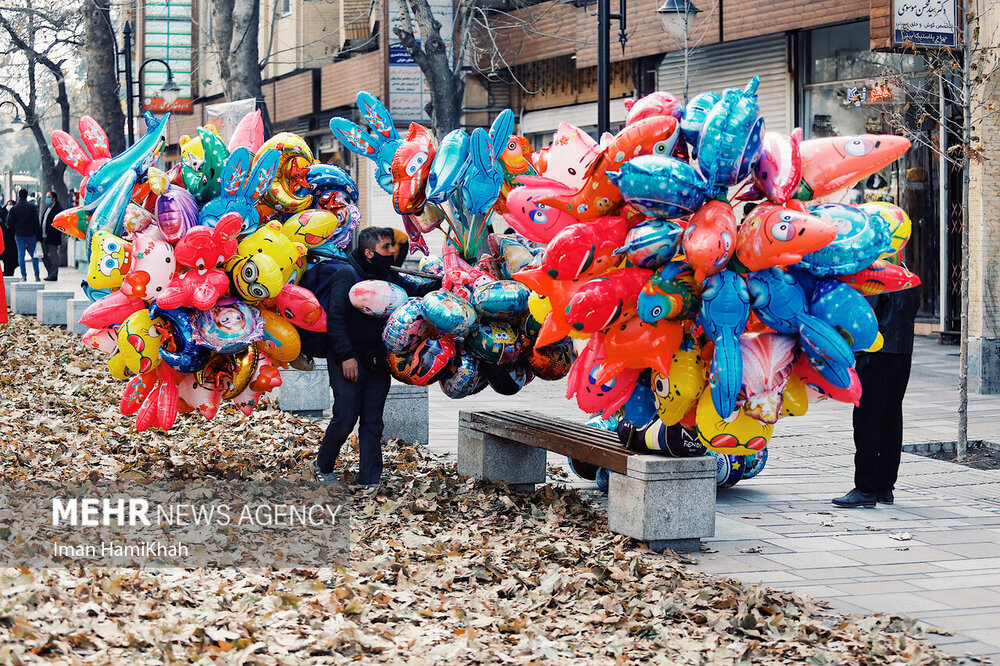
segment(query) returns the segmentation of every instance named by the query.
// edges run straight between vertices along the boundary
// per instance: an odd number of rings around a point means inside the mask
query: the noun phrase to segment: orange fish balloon
[[[865,134],[852,136],[811,139],[800,143],[802,170],[802,182],[795,198],[806,200],[818,199],[851,186],[889,165],[903,155],[911,145],[911,141],[902,136]]]
[[[919,276],[905,268],[883,260],[877,260],[868,268],[854,274],[839,276],[833,276],[856,289],[866,296],[912,288],[922,284]]]
[[[682,326],[680,322],[661,320],[653,324],[647,324],[635,316],[614,326],[605,337],[605,359],[596,375],[596,380],[601,383],[617,375],[626,368],[642,369],[651,368],[663,376],[669,375],[673,355],[679,349],[683,336]]]
[[[770,203],[762,203],[754,208],[742,223],[737,234],[736,257],[749,271],[758,271],[777,266],[786,266],[799,262],[803,255],[823,248],[837,237],[837,228],[833,223],[797,209]]]
[[[589,222],[569,225],[561,230],[547,245],[541,267],[554,279],[576,279],[580,277],[592,277],[605,272],[618,263],[619,259],[613,252],[625,242],[630,224],[624,217],[602,217]]]

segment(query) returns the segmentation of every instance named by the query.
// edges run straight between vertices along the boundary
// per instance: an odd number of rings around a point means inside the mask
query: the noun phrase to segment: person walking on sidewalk
[[[877,503],[894,504],[893,491],[901,458],[903,425],[902,405],[910,373],[913,347],[915,318],[919,304],[919,290],[915,288],[867,297],[876,315],[884,342],[878,352],[859,354],[856,369],[862,388],[859,404],[853,411],[853,423],[855,447],[855,488],[843,496],[832,500],[834,505],[849,508],[873,508]]]
[[[368,227],[359,231],[356,249],[351,252],[347,261],[314,266],[305,273],[303,284],[315,294],[323,294],[321,301],[327,312],[326,352],[330,385],[334,395],[332,418],[320,444],[317,459],[313,462],[314,471],[322,484],[330,485],[336,482],[334,466],[343,445],[360,419],[358,487],[365,489],[375,488],[380,484],[383,465],[381,445],[383,414],[391,379],[386,360],[386,350],[381,337],[387,318],[366,315],[351,304],[349,294],[351,287],[364,280],[384,280],[400,286],[411,296],[421,296],[436,288],[436,284],[414,286],[403,281],[390,268],[394,264],[393,232],[390,228]]]
[[[13,276],[18,266],[16,243],[13,230],[9,223],[8,217],[10,209],[14,206],[14,201],[9,199],[4,206],[0,207],[0,227],[2,227],[2,232],[4,247],[2,255],[3,271],[3,276]]]
[[[26,255],[32,262],[36,282],[40,281],[39,266],[39,259],[35,256],[37,244],[41,242],[42,236],[37,206],[28,202],[28,193],[26,189],[18,191],[18,201],[8,214],[8,223],[12,228],[14,233],[18,259],[22,281],[27,281],[27,270]]]
[[[44,232],[44,262],[47,273],[45,281],[57,281],[60,262],[60,253],[64,234],[53,226],[56,215],[63,210],[54,191],[49,191],[44,200],[46,207],[42,214],[41,224]]]

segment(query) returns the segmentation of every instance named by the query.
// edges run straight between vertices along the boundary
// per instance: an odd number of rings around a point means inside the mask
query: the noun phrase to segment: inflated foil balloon
[[[512,320],[521,316],[527,309],[530,290],[520,283],[512,280],[500,280],[483,285],[475,289],[470,303],[481,316],[495,319]]]
[[[523,357],[524,361],[534,374],[544,380],[552,381],[560,379],[568,375],[577,356],[571,340],[565,339],[558,342],[542,347],[533,346]]]
[[[864,297],[848,285],[836,279],[824,279],[819,282],[810,300],[809,307],[812,315],[829,324],[841,334],[855,352],[866,350],[873,345],[879,332],[878,322],[870,305]]]
[[[744,199],[765,197],[773,203],[781,204],[792,198],[800,184],[802,163],[800,149],[803,134],[801,128],[795,128],[790,135],[776,132],[765,132],[759,158],[753,167],[754,191]]]
[[[187,231],[198,224],[199,216],[198,204],[193,196],[184,188],[171,184],[164,193],[158,196],[156,202],[156,219],[157,225],[166,240],[174,244],[187,233]]]
[[[405,291],[399,286],[384,280],[363,280],[353,285],[349,291],[349,298],[352,305],[359,310],[369,316],[386,317],[393,313],[398,308],[406,302],[408,297]]]
[[[620,261],[617,249],[624,244],[629,233],[630,222],[625,217],[603,217],[584,223],[572,224],[564,228],[548,242],[540,267],[553,279],[568,280],[599,275],[607,271]]]
[[[743,388],[746,398],[743,409],[746,413],[762,423],[771,424],[776,423],[780,415],[783,403],[783,392],[791,376],[791,369],[795,356],[796,341],[793,337],[770,333],[751,333],[742,335],[740,340],[743,363]]]
[[[624,104],[627,112],[626,124],[631,124],[646,118],[661,116],[672,116],[680,121],[684,114],[684,107],[680,100],[669,92],[656,91],[637,100],[625,99]]]
[[[530,371],[518,365],[497,365],[489,363],[480,363],[480,370],[492,389],[500,395],[514,395],[534,378]]]
[[[217,414],[222,398],[222,390],[213,382],[201,383],[195,374],[189,375],[183,375],[178,385],[179,398],[181,402],[179,406],[181,412],[192,411],[198,411],[200,415],[206,419],[211,420]]]
[[[567,378],[567,399],[575,396],[580,409],[588,413],[602,412],[605,419],[624,405],[634,388],[639,376],[639,371],[626,369],[616,377],[605,382],[597,382],[595,376],[604,358],[604,334],[598,333],[591,336],[586,346],[578,357]]]
[[[866,212],[855,206],[840,204],[819,204],[808,207],[809,213],[832,223],[837,229],[837,236],[823,248],[805,255],[800,262],[800,266],[818,276],[851,274],[868,267],[882,255],[893,250],[887,222],[880,214]]]
[[[487,363],[500,364],[509,364],[515,362],[521,353],[521,342],[515,329],[508,323],[496,321],[481,321],[466,339],[466,349],[471,353]]]
[[[646,118],[626,126],[602,148],[600,155],[586,173],[583,187],[571,195],[559,194],[539,198],[540,202],[563,210],[583,221],[614,214],[622,202],[622,192],[610,177],[628,161],[640,155],[671,155],[679,135],[677,120],[670,115]]]
[[[591,136],[579,128],[568,123],[561,122],[553,136],[552,143],[535,154],[535,161],[540,176],[562,184],[569,192],[576,192],[584,186],[587,173],[600,156],[602,148]]]
[[[459,399],[472,395],[479,388],[483,378],[479,369],[480,363],[476,357],[461,350],[448,365],[444,375],[440,380],[440,385],[443,393],[450,398]]]
[[[556,234],[566,227],[579,222],[577,218],[564,210],[540,202],[541,198],[557,193],[572,195],[574,191],[556,180],[534,176],[519,176],[518,181],[521,185],[512,189],[507,198],[507,212],[502,216],[509,226],[530,240],[543,243],[549,243]]]
[[[683,333],[680,323],[665,320],[652,324],[645,323],[639,317],[632,317],[626,320],[618,322],[608,330],[605,339],[605,360],[595,378],[600,382],[617,375],[625,368],[643,369],[651,368],[663,375],[668,375],[674,353],[678,350],[682,341]]]
[[[389,317],[383,330],[382,339],[388,351],[403,354],[412,350],[432,333],[432,328],[427,322],[424,316],[420,298],[411,298],[394,310]]]
[[[768,450],[766,447],[755,454],[745,456],[743,467],[743,480],[748,480],[753,478],[762,472],[766,464],[768,456]]]
[[[634,314],[639,293],[653,273],[646,269],[626,267],[589,281],[575,292],[568,302],[566,310],[566,321],[574,331],[589,333],[600,331],[610,326],[628,313]]]
[[[436,290],[427,294],[422,298],[421,307],[424,317],[429,324],[442,334],[461,338],[467,336],[477,322],[477,315],[471,304],[463,298],[444,290]]]
[[[624,245],[615,251],[615,255],[624,255],[636,266],[653,270],[662,266],[673,259],[678,250],[683,233],[681,226],[671,221],[655,219],[641,223],[629,231],[625,239]]]
[[[193,318],[197,311],[186,309],[165,310],[154,304],[150,309],[151,316],[162,319],[166,324],[158,328],[161,338],[161,344],[159,352],[162,361],[182,374],[194,373],[204,368],[212,354],[212,350],[199,344],[195,336]]]
[[[335,117],[330,120],[330,126],[335,138],[343,144],[348,150],[373,161],[376,167],[376,179],[382,189],[389,194],[393,194],[393,177],[391,171],[393,157],[402,140],[396,128],[392,116],[379,99],[367,91],[359,91],[356,98],[357,106],[362,118],[369,125],[370,131],[345,118]]]
[[[912,231],[912,223],[906,212],[900,207],[884,201],[876,201],[862,204],[857,207],[870,214],[876,214],[881,216],[887,224],[890,236],[891,249],[883,254],[881,258],[886,259],[897,255],[905,246],[910,238]]]
[[[446,135],[442,140],[431,165],[426,186],[426,195],[427,201],[435,203],[442,203],[447,200],[456,189],[460,186],[471,163],[470,148],[470,135],[463,129],[456,129]]]
[[[853,274],[833,276],[839,280],[845,282],[865,296],[917,287],[922,283],[919,276],[905,268],[885,261],[880,260],[875,262],[868,268]]]
[[[712,276],[707,281],[701,297],[702,301],[698,320],[707,335],[715,344],[711,365],[710,382],[710,391],[717,413],[729,417],[736,408],[736,402],[742,383],[743,366],[739,340],[748,320],[750,297],[746,282],[736,273],[727,270]]]
[[[764,121],[757,99],[757,89],[760,81],[759,76],[754,76],[742,91],[738,89],[729,89],[724,92],[721,100],[714,106],[705,119],[700,134],[697,153],[699,169],[706,179],[710,190],[722,190],[741,182],[749,176],[751,168],[760,153],[764,130]]]
[[[694,270],[695,280],[702,284],[706,278],[723,270],[735,250],[737,233],[735,216],[731,207],[724,201],[713,200],[706,203],[692,216],[682,238],[682,249],[685,260]]]
[[[464,206],[470,214],[480,214],[488,212],[497,200],[503,183],[503,170],[498,161],[499,151],[494,148],[503,149],[513,127],[513,114],[508,108],[494,122],[495,127],[499,122],[496,139],[482,128],[475,128],[470,139],[470,151],[471,163],[465,175],[460,189]]]
[[[393,206],[399,214],[420,214],[426,201],[425,189],[437,148],[436,142],[428,129],[417,123],[411,123],[408,135],[394,153],[391,164],[391,172],[393,179]]]
[[[650,382],[657,400],[657,413],[661,421],[668,426],[681,421],[695,405],[707,382],[707,365],[702,355],[701,346],[689,335],[684,338],[680,349],[673,355],[670,374],[664,376],[654,371]]]
[[[151,302],[165,290],[177,274],[177,263],[175,259],[173,246],[166,242],[155,240],[148,234],[137,233],[132,246],[132,259],[129,271],[126,275],[120,289],[122,293],[131,298],[136,298]]]
[[[199,344],[205,345],[222,354],[229,354],[245,350],[251,343],[264,338],[264,321],[261,317],[258,310],[232,298],[220,299],[211,309],[195,314],[195,337]]]
[[[700,284],[695,279],[693,270],[686,262],[674,261],[663,266],[652,275],[638,296],[638,316],[647,323],[654,323],[662,319],[687,319],[697,312],[699,305]]]
[[[903,155],[912,143],[904,137],[896,135],[866,135],[820,138],[803,141],[800,145],[802,165],[802,182],[796,197],[803,200],[818,199],[850,187],[887,166]]]
[[[698,402],[696,416],[696,426],[701,444],[711,451],[722,454],[746,455],[755,453],[765,448],[773,432],[774,425],[761,423],[741,410],[736,410],[727,419],[720,416],[716,410],[710,392],[705,391]]]
[[[770,203],[764,203],[755,207],[742,222],[737,235],[736,258],[750,271],[757,271],[776,266],[786,266],[800,262],[803,255],[822,249],[837,237],[837,228],[832,222],[796,209]]]
[[[131,267],[132,255],[132,244],[120,238],[109,232],[101,230],[94,234],[91,245],[89,265],[87,275],[87,283],[94,289],[115,289],[119,288]]]
[[[164,320],[151,316],[148,310],[143,309],[128,316],[122,323],[118,331],[117,352],[108,360],[108,366],[112,376],[118,379],[125,379],[130,376],[147,373],[155,369],[161,362],[160,350],[162,339],[160,331],[165,324]]]
[[[311,209],[296,214],[283,223],[281,232],[292,241],[303,244],[309,248],[314,248],[320,246],[332,237],[340,224],[340,219],[336,214],[321,210]]]
[[[404,383],[419,386],[424,386],[438,380],[444,373],[451,362],[455,357],[457,351],[454,340],[449,335],[439,338],[429,338],[423,341],[411,352],[406,352],[401,354],[389,353],[388,362],[390,373],[398,380]]]
[[[716,479],[717,487],[722,488],[729,488],[735,486],[738,482],[744,478],[745,455],[719,454],[710,452],[716,461]]]
[[[849,368],[848,373],[850,377],[850,381],[846,388],[835,386],[816,368],[814,359],[802,353],[798,358],[793,367],[793,374],[801,379],[806,387],[816,392],[822,398],[827,398],[852,404],[858,406],[862,390],[860,381],[854,368]]]
[[[256,343],[257,347],[273,361],[280,364],[286,364],[297,359],[301,352],[301,339],[297,329],[292,323],[278,314],[269,310],[259,310],[264,322],[264,336],[261,341]]]
[[[657,402],[651,387],[651,369],[642,371],[635,387],[622,409],[623,420],[633,424],[648,424],[654,421],[658,422],[657,415]]]
[[[709,196],[708,184],[695,168],[682,160],[661,155],[642,155],[623,164],[617,172],[609,172],[608,176],[618,187],[627,202],[641,212],[651,217],[664,219],[688,216],[700,208]]]
[[[706,92],[697,95],[690,99],[685,109],[680,125],[684,140],[691,147],[692,157],[697,158],[697,150],[703,125],[709,113],[722,98],[722,94],[715,92]]]

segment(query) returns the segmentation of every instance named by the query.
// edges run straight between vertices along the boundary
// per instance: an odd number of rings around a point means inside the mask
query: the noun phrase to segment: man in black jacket
[[[348,294],[352,286],[363,280],[385,280],[398,285],[415,297],[433,289],[434,285],[415,287],[405,283],[390,268],[394,261],[393,232],[387,228],[370,227],[361,230],[358,236],[358,247],[350,253],[348,261],[314,266],[306,272],[319,271],[313,279],[331,280],[328,297],[324,305],[327,315],[327,355],[329,378],[334,396],[333,415],[320,446],[314,470],[322,484],[335,483],[334,465],[344,443],[360,419],[359,438],[360,461],[357,482],[360,488],[376,488],[381,481],[382,465],[381,439],[383,427],[383,411],[391,379],[385,359],[386,350],[382,341],[382,332],[387,319],[366,315],[352,305]]]
[[[914,323],[919,304],[919,290],[915,288],[867,297],[876,315],[884,342],[878,352],[860,354],[857,359],[856,368],[862,388],[861,398],[853,413],[855,449],[855,488],[845,495],[832,500],[835,505],[847,508],[873,508],[877,503],[894,504],[893,491],[901,458],[903,426],[902,404],[910,373],[914,336]]]
[[[60,253],[64,234],[53,226],[56,215],[63,210],[54,191],[46,193],[45,202],[46,207],[42,215],[42,227],[44,231],[44,262],[47,273],[45,281],[57,281],[60,262]]]
[[[3,207],[0,207],[0,227],[2,227],[4,249],[2,254],[3,270],[3,276],[13,276],[17,268],[18,264],[16,246],[13,230],[8,223],[8,219],[9,210],[14,206],[14,201],[9,199]]]
[[[36,283],[40,281],[39,262],[34,256],[37,243],[41,242],[42,236],[37,207],[27,201],[28,192],[25,188],[18,192],[18,203],[9,211],[7,222],[14,232],[16,246],[22,281],[27,281],[27,267],[25,255],[32,260]]]

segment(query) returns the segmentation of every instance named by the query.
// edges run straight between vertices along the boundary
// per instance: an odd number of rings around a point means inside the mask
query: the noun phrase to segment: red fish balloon
[[[567,399],[575,396],[580,409],[588,413],[601,412],[605,419],[625,404],[634,389],[640,374],[639,370],[624,370],[618,376],[603,382],[597,382],[596,377],[600,365],[605,359],[603,334],[592,335],[587,345],[577,358],[567,378]]]
[[[693,268],[696,282],[703,283],[706,278],[723,270],[731,257],[735,248],[737,235],[735,215],[730,205],[722,201],[712,200],[703,204],[691,218],[683,237],[682,246],[686,262]]]
[[[624,217],[603,217],[585,223],[573,224],[563,229],[548,243],[541,266],[552,279],[568,280],[599,275],[605,272],[618,262],[618,258],[613,255],[614,251],[624,243],[630,224]]]
[[[743,221],[737,234],[736,257],[748,270],[754,272],[777,266],[786,266],[799,262],[803,255],[823,248],[837,237],[837,228],[833,223],[798,209],[770,203],[764,203],[755,207]]]
[[[600,331],[615,323],[626,312],[635,312],[639,294],[653,272],[646,269],[627,267],[589,281],[576,292],[569,301],[566,311],[566,320],[574,331],[589,333]],[[553,309],[557,305],[553,301]]]
[[[399,214],[420,214],[426,201],[425,189],[436,150],[436,142],[428,129],[416,123],[411,123],[408,136],[396,150],[392,158],[391,167],[394,207]]]

